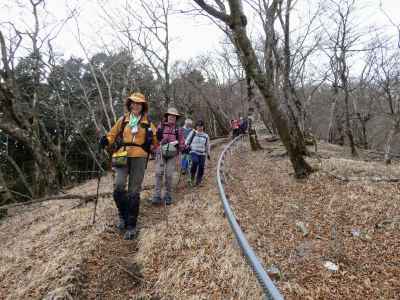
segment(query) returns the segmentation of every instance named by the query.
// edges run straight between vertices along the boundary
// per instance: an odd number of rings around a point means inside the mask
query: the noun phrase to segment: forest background
[[[346,145],[355,157],[359,148],[383,151],[386,164],[399,152],[400,111],[399,100],[400,19],[396,14],[399,5],[395,0],[367,1],[360,0],[298,1],[285,0],[279,1],[212,1],[145,0],[123,1],[70,1],[20,0],[7,1],[0,6],[0,42],[1,52],[0,77],[0,205],[34,198],[95,176],[99,161],[96,155],[98,138],[113,125],[123,110],[123,99],[132,91],[142,91],[150,101],[152,119],[156,122],[168,106],[174,105],[187,117],[205,120],[208,133],[214,137],[228,134],[230,119],[250,116],[269,134],[280,135],[288,149],[297,174],[308,172],[298,166],[298,157],[304,155],[301,148],[302,138],[310,136],[335,144]],[[256,59],[249,61],[241,39],[244,28]],[[210,9],[230,15],[233,19],[215,18]],[[239,16],[239,23],[235,24],[234,15]],[[240,4],[235,12],[235,3]],[[250,66],[256,61],[255,69]]]

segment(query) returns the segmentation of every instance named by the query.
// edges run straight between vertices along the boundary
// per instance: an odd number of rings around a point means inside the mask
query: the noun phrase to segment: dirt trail
[[[83,294],[89,299],[215,299],[234,298],[239,299],[258,298],[262,295],[252,274],[242,257],[235,243],[228,224],[223,216],[217,189],[215,184],[216,160],[222,148],[218,146],[213,152],[213,160],[206,163],[206,176],[201,186],[192,188],[187,184],[187,177],[182,177],[175,196],[176,202],[167,208],[168,221],[165,217],[165,207],[152,207],[146,199],[150,197],[150,192],[143,192],[142,210],[140,214],[140,235],[136,241],[123,241],[121,237],[113,231],[102,233],[97,241],[97,248],[89,258],[84,267],[87,284]]]

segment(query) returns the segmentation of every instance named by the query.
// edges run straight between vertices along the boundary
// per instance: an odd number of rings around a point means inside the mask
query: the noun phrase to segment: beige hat
[[[178,111],[175,107],[170,107],[166,110],[168,111],[163,115],[165,116],[169,115],[173,115],[177,117],[177,118],[181,117],[181,116]]]
[[[129,111],[129,103],[130,101],[138,103],[141,103],[143,106],[143,112],[145,112],[145,114],[148,110],[148,104],[146,100],[144,95],[142,93],[136,92],[137,93],[133,93],[128,97],[127,97],[125,101],[125,105],[128,111]]]

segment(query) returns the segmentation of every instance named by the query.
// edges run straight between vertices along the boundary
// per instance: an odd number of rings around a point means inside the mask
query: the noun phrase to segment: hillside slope
[[[176,190],[176,203],[166,209],[149,205],[150,190],[142,192],[142,203],[140,215],[140,235],[136,241],[125,241],[113,226],[116,216],[112,199],[108,197],[99,200],[97,225],[91,226],[93,204],[76,208],[77,200],[51,201],[26,207],[0,224],[0,299],[228,299],[261,299],[262,292],[239,250],[223,214],[215,181],[215,162],[223,146],[214,148],[211,162],[207,162],[206,179],[200,187],[189,188],[183,176]],[[227,188],[235,213],[251,244],[267,268],[276,267],[280,272],[273,277],[286,299],[396,299],[400,293],[400,263],[398,253],[400,246],[400,213],[399,184],[400,172],[398,163],[388,167],[370,157],[369,153],[363,153],[361,159],[355,160],[348,157],[344,148],[321,143],[319,152],[321,159],[310,158],[309,162],[319,170],[305,180],[295,180],[285,152],[280,142],[269,143],[263,140],[264,151],[250,152],[247,143],[236,146],[226,164],[228,177]],[[92,180],[67,192],[84,195],[95,193],[97,181]],[[101,193],[112,192],[112,176],[101,178]],[[150,163],[143,186],[149,186],[153,183],[154,165]],[[325,265],[328,261],[338,267],[338,271],[331,271]]]
[[[307,179],[297,180],[289,173],[293,172],[280,142],[265,143],[263,152],[249,152],[247,147],[239,147],[233,156],[241,159],[231,160],[229,172],[228,189],[236,215],[250,242],[266,266],[275,266],[279,271],[277,285],[287,299],[399,299],[400,291],[400,260],[399,256],[400,242],[400,167],[398,162],[386,167],[382,162],[372,159],[370,152],[364,151],[356,161],[347,155],[348,149],[342,147],[321,143],[319,153],[321,160],[313,158],[307,160],[318,170]],[[338,267],[337,271],[329,270],[329,265]]]
[[[221,149],[220,145],[212,153],[213,160],[207,163],[205,182],[200,187],[189,188],[186,179],[182,177],[176,192],[176,203],[167,208],[149,205],[150,190],[142,192],[142,202],[139,223],[141,228],[138,240],[126,242],[113,226],[116,216],[116,212],[112,199],[108,197],[99,200],[96,226],[91,225],[93,205],[74,208],[79,202],[70,200],[50,201],[19,209],[24,210],[5,220],[0,226],[0,299],[176,299],[205,297],[224,298],[259,298],[262,294],[236,246],[228,225],[222,214],[218,195],[214,180],[215,172],[215,162]],[[96,192],[97,180],[92,180],[67,192],[73,194],[88,195]],[[108,176],[101,179],[100,193],[108,193],[112,191],[112,177]],[[152,161],[147,171],[144,186],[153,184],[154,165]]]

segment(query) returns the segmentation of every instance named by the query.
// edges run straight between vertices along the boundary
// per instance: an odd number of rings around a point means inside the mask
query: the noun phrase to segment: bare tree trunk
[[[14,198],[9,189],[5,180],[2,170],[0,168],[0,187],[1,185],[2,189],[0,189],[0,206],[4,205],[9,202],[12,202]]]
[[[360,134],[359,132],[360,143],[364,149],[368,149],[368,141],[367,128],[367,124],[370,119],[371,118],[369,113],[365,114],[361,114],[359,111],[357,114],[358,120],[359,118],[360,126],[362,128],[359,128]]]
[[[38,91],[40,83],[40,72],[39,68],[40,58],[40,54],[38,46],[39,22],[37,8],[37,6],[45,2],[42,0],[40,0],[35,3],[33,0],[30,0],[32,6],[34,19],[34,29],[33,33],[29,34],[32,41],[33,51],[33,95],[31,111],[32,113],[31,118],[32,120],[31,131],[33,138],[39,140],[40,138],[40,134],[38,120],[38,110],[37,112],[39,102]],[[32,177],[33,186],[34,194],[39,194],[43,187],[41,186],[40,173],[41,173],[40,166],[36,163],[34,163],[34,173]]]
[[[400,124],[399,120],[395,120],[397,121],[393,121],[393,123],[386,140],[385,145],[385,149],[384,160],[386,165],[391,164],[392,157],[391,154],[391,149],[393,141],[393,138],[399,133],[400,129]]]
[[[217,105],[219,104],[212,103],[210,100],[199,85],[194,81],[189,79],[189,83],[195,88],[196,88],[201,97],[202,97],[207,104],[208,107],[214,116],[216,124],[218,124],[218,128],[222,135],[228,135],[229,133],[229,123],[228,118],[224,111]]]
[[[168,0],[166,4],[162,1],[162,7],[164,15],[165,35],[165,39],[162,44],[165,50],[165,59],[163,63],[164,66],[165,90],[166,105],[169,106],[175,106],[175,101],[171,96],[171,87],[169,70],[170,52],[169,43],[170,45],[169,36],[169,21],[168,23],[170,5],[169,0]]]
[[[100,132],[100,127],[96,119],[96,117],[94,111],[94,110],[91,105],[90,102],[86,89],[83,85],[80,79],[78,78],[79,85],[81,88],[84,95],[84,99],[86,103],[88,110],[88,111],[91,116],[91,118],[96,128],[96,131]]]
[[[328,129],[328,138],[327,136],[328,143],[334,143],[335,129],[336,111],[337,106],[337,102],[338,98],[337,95],[334,95],[332,103],[331,102],[330,115]]]
[[[303,137],[296,128],[297,124],[290,124],[284,113],[279,107],[279,101],[271,91],[271,80],[268,81],[266,75],[262,70],[260,66],[255,52],[247,35],[246,30],[247,20],[242,10],[241,0],[229,0],[230,12],[230,16],[223,12],[219,11],[200,0],[194,0],[199,6],[213,16],[226,23],[232,31],[232,35],[235,42],[234,44],[240,52],[240,59],[243,66],[248,77],[252,79],[258,87],[265,100],[266,104],[269,108],[274,122],[277,128],[282,141],[286,148],[297,178],[308,176],[313,170],[304,158],[304,141]],[[271,5],[277,5],[277,0]]]
[[[342,82],[344,86],[345,98],[344,96],[345,106],[345,131],[346,135],[348,138],[350,148],[352,157],[353,156],[358,156],[358,154],[355,145],[353,133],[351,127],[350,119],[349,104],[349,93],[347,83],[347,78],[348,77],[344,78],[344,75],[342,75]]]
[[[106,77],[103,71],[101,70],[99,70],[101,73],[104,81],[107,87],[108,94],[109,100],[109,106],[111,113],[113,124],[115,124],[117,120],[116,114],[114,109],[112,93],[111,84]]]
[[[0,86],[0,129],[7,134],[13,139],[19,142],[27,148],[31,153],[33,157],[35,165],[35,181],[33,192],[34,196],[40,195],[46,192],[48,189],[57,185],[56,171],[56,167],[47,154],[48,152],[42,144],[36,131],[28,121],[27,115],[23,116],[19,113],[15,106],[16,100],[14,92],[14,75],[8,66],[6,46],[1,31],[0,34],[0,42],[4,71],[1,75]]]
[[[80,38],[79,26],[78,29],[78,43],[79,43],[84,54],[88,62],[89,68],[93,78],[95,82],[95,84],[99,94],[100,102],[105,117],[107,122],[107,126],[108,126],[107,130],[110,130],[112,126],[111,122],[105,102],[101,87],[99,82],[97,78],[95,69],[91,61],[90,60],[89,55],[87,51]]]
[[[252,150],[253,151],[257,151],[262,149],[262,148],[259,142],[256,130],[253,127],[253,119],[252,115],[254,112],[253,101],[254,95],[253,91],[253,87],[251,83],[251,79],[248,77],[246,77],[247,91],[248,105],[247,116],[246,121],[247,119],[247,123],[249,138],[250,146]]]
[[[277,133],[276,127],[272,124],[271,124],[268,112],[264,109],[262,109],[261,104],[256,99],[255,104],[255,105],[262,121],[265,126],[270,134],[272,135],[276,135]]]
[[[29,193],[31,197],[35,194],[34,193],[30,185],[29,185],[23,172],[16,162],[15,161],[10,155],[6,154],[6,158],[11,164],[17,173],[21,180],[24,186]]]
[[[132,63],[129,63],[124,80],[123,88],[121,94],[121,100],[125,99],[128,95],[127,96],[128,92],[127,91],[130,77],[132,70]]]

